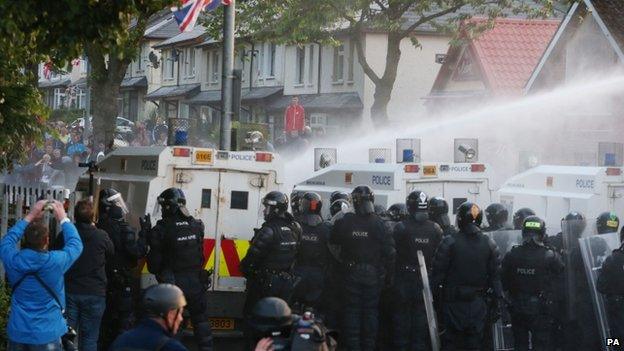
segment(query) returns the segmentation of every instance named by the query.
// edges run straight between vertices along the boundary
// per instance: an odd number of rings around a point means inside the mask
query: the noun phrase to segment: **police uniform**
[[[426,315],[422,292],[422,283],[417,252],[422,251],[427,267],[431,267],[431,263],[435,252],[442,239],[442,229],[435,223],[427,219],[417,221],[412,217],[401,222],[395,227],[394,236],[397,254],[395,279],[393,300],[395,304],[393,319],[393,330],[394,350],[427,350],[428,331]]]
[[[169,283],[177,285],[183,292],[188,302],[187,308],[190,314],[194,333],[200,350],[212,350],[213,345],[211,328],[208,321],[207,308],[207,291],[209,287],[209,277],[203,267],[203,248],[204,226],[202,222],[190,216],[185,216],[178,211],[174,215],[165,217],[157,222],[150,235],[150,251],[147,257],[148,270],[154,274],[160,283]]]
[[[303,307],[312,307],[317,314],[322,314],[322,308],[321,299],[325,284],[325,278],[330,262],[330,253],[328,247],[328,241],[331,228],[329,224],[323,221],[321,215],[309,215],[309,219],[304,215],[299,222],[301,227],[302,232],[297,252],[295,268],[295,275],[301,279],[296,289],[294,300]]]
[[[444,350],[454,350],[458,349],[477,350],[481,348],[482,338],[488,315],[489,304],[486,293],[491,290],[496,303],[502,296],[502,288],[500,280],[500,266],[501,260],[500,253],[496,245],[492,240],[482,233],[479,227],[482,219],[481,210],[474,204],[467,202],[458,207],[457,219],[460,230],[457,234],[444,237],[435,255],[432,276],[432,283],[435,288],[442,287],[441,296],[443,300],[442,314],[446,331],[443,336],[442,345]]]
[[[297,253],[297,246],[300,239],[301,229],[290,214],[286,213],[284,217],[272,216],[255,233],[247,254],[240,264],[241,271],[247,279],[247,297],[245,305],[245,313],[248,313],[259,299],[270,296],[278,297],[290,303],[293,292],[295,279],[292,271]]]
[[[342,288],[342,299],[344,307],[344,318],[342,331],[347,349],[352,350],[374,350],[378,328],[378,309],[380,294],[386,275],[391,276],[395,257],[394,244],[392,237],[386,233],[384,222],[377,216],[371,213],[367,215],[360,215],[352,213],[347,213],[334,224],[330,238],[330,242],[340,247],[340,258],[344,281]]]
[[[624,345],[624,247],[621,247],[613,252],[604,262],[597,281],[597,290],[604,295],[605,303],[611,335],[610,338],[617,338],[621,345]]]
[[[108,284],[107,289],[107,304],[106,311],[103,317],[100,341],[104,350],[122,332],[131,328],[135,320],[135,313],[134,309],[140,296],[140,283],[137,270],[138,260],[144,257],[147,252],[147,246],[144,238],[140,236],[137,241],[135,231],[123,220],[118,220],[102,214],[96,224],[98,228],[107,232],[114,245],[115,253],[112,259],[107,262],[106,268]]]
[[[552,350],[551,338],[554,321],[553,316],[554,312],[554,297],[555,293],[553,283],[561,274],[564,268],[561,258],[555,251],[547,247],[528,241],[521,245],[514,247],[505,257],[502,264],[502,281],[504,289],[508,292],[511,303],[510,309],[514,342],[514,350],[529,350],[529,332],[531,336],[532,350]]]

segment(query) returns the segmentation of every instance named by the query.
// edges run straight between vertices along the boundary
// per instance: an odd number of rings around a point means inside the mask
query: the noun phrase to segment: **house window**
[[[305,70],[305,47],[297,47],[296,56],[297,63],[296,72],[296,83],[299,84],[303,84],[304,82]]]
[[[164,71],[164,75],[165,79],[173,79],[174,67],[174,61],[172,56],[171,51],[166,51],[163,53],[164,59],[164,63],[163,67]]]
[[[473,62],[472,56],[468,50],[464,50],[464,52],[456,67],[452,77],[452,81],[466,81],[477,80],[479,77],[477,70]]]
[[[313,66],[315,48],[313,45],[309,45],[308,48],[308,73],[307,82],[308,84],[312,84],[313,80],[314,64]]]
[[[136,61],[136,67],[137,67],[136,71],[138,72],[142,72],[144,68],[143,67],[143,45],[139,45],[139,52]]]
[[[138,93],[135,91],[129,90],[131,91],[125,91],[121,92],[121,106],[118,111],[119,115],[132,121],[136,121],[138,117]]]
[[[334,47],[333,58],[333,74],[332,78],[333,82],[342,82],[344,78],[344,44]]]
[[[262,72],[263,70],[263,76],[268,77],[275,77],[275,61],[276,45],[271,43],[265,44],[263,49],[264,53],[263,58],[264,58],[263,67]]]
[[[56,88],[54,90],[54,104],[53,109],[59,109],[65,106],[65,101],[66,97],[65,90],[66,89]]]
[[[80,69],[80,73],[82,73],[86,74],[88,69],[88,59],[85,57],[84,56],[81,60]]]
[[[86,98],[86,94],[84,89],[79,88],[77,89],[76,98],[76,107],[80,109],[84,109],[85,107]]]
[[[216,84],[219,82],[220,70],[221,67],[220,62],[220,55],[219,51],[213,51],[211,57],[210,81],[212,84]]]
[[[183,61],[184,63],[184,68],[185,78],[194,78],[195,76],[195,50],[194,48],[190,48],[185,50],[184,55],[185,60]]]
[[[349,56],[348,65],[347,82],[353,82],[354,78],[354,72],[355,56],[356,54],[355,49],[355,45],[353,41],[349,41]]]

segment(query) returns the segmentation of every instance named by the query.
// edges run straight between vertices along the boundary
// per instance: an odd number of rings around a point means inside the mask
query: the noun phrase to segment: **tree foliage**
[[[94,81],[102,80],[111,71],[124,71],[138,49],[137,44],[147,19],[154,13],[175,3],[175,0],[74,0],[28,1],[0,0],[0,13],[2,17],[0,24],[0,169],[10,166],[12,161],[25,157],[24,142],[41,142],[45,129],[45,121],[49,114],[37,89],[37,65],[42,62],[52,62],[56,68],[62,67],[71,60],[84,55],[87,45],[97,52],[101,70],[94,70]],[[135,31],[131,30],[131,20],[136,19]],[[114,99],[111,103],[116,106]]]
[[[477,35],[493,23],[491,20],[497,17],[522,14],[527,17],[546,17],[552,14],[555,0],[318,0],[314,1],[302,0],[252,0],[237,3],[237,35],[258,40],[267,40],[287,44],[303,44],[317,42],[335,44],[342,38],[347,37],[355,43],[357,57],[366,75],[375,85],[375,98],[370,115],[378,122],[384,122],[387,118],[387,108],[397,74],[397,68],[401,55],[400,44],[405,39],[409,39],[417,48],[419,44],[419,28],[426,24],[450,35],[455,42],[465,36]],[[364,51],[364,35],[366,31],[387,32],[388,40],[385,66],[382,71],[374,70],[368,61]],[[204,21],[213,36],[218,37],[221,26],[221,17],[218,13]],[[460,24],[474,16],[488,17],[490,21],[483,25],[469,25],[465,31],[459,32]]]

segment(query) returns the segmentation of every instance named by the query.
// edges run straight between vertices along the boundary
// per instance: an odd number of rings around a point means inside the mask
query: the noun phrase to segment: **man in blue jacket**
[[[75,226],[68,219],[62,204],[56,200],[51,204],[55,217],[61,223],[65,245],[62,250],[48,251],[49,239],[49,230],[41,221],[47,201],[43,200],[36,203],[31,212],[23,219],[17,222],[0,241],[0,258],[4,265],[9,282],[14,290],[12,296],[7,332],[9,340],[9,350],[61,350],[61,338],[67,331],[67,324],[62,314],[65,302],[64,281],[63,277],[65,273],[77,259],[82,252],[83,246]],[[24,236],[21,250],[16,246]]]

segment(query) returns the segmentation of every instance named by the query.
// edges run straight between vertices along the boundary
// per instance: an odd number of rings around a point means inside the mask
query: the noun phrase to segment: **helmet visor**
[[[115,206],[121,209],[122,213],[125,215],[129,212],[124,200],[121,194],[117,193],[107,198],[106,201],[113,206]]]

